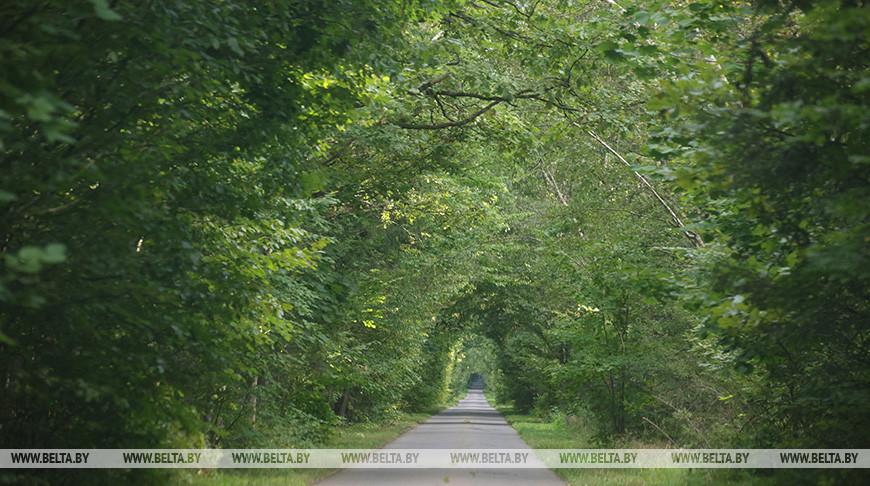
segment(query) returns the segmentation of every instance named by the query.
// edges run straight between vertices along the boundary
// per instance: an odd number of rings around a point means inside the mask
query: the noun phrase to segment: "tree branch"
[[[461,97],[478,99],[485,101],[494,101],[509,102],[516,98],[527,98],[531,96],[526,95],[534,91],[531,89],[525,89],[518,92],[512,97],[482,95],[477,93],[469,92],[447,91],[438,91],[433,93],[437,95],[445,96],[457,98]]]
[[[671,217],[672,225],[677,228],[681,228],[685,226],[670,206],[660,195],[648,180],[636,171],[632,171],[642,184],[648,188],[659,202],[666,210]],[[627,168],[632,166],[622,156],[602,139],[592,131],[587,130],[588,134],[601,144],[620,160]],[[699,235],[692,231],[684,230],[684,233],[694,247],[699,247],[704,245],[703,241]],[[582,129],[583,127],[574,122],[575,126]]]
[[[353,139],[349,139],[335,152],[324,162],[324,165],[331,166],[335,161],[340,159],[343,154],[354,144],[355,140]]]
[[[551,174],[541,165],[541,170],[544,177],[548,184],[552,187],[556,194],[559,200],[562,205],[567,207],[569,205],[565,197],[557,185],[555,180]]]
[[[527,36],[511,31],[506,31],[497,27],[490,25],[490,28],[508,38],[518,40],[529,42],[535,41],[532,37]],[[470,24],[475,27],[478,27],[479,21],[461,12],[452,13],[448,15],[462,20]],[[552,44],[542,43],[541,42],[532,44],[538,47],[543,47],[552,48]]]
[[[649,423],[663,434],[675,447],[678,447],[678,444],[666,433],[657,425],[647,418],[646,417],[642,417],[643,420]]]
[[[450,74],[449,72],[430,80],[420,85],[418,89],[420,92],[424,92],[428,90],[433,86],[449,78]]]
[[[423,130],[438,130],[446,128],[463,126],[474,121],[481,115],[485,113],[505,100],[497,100],[490,103],[484,107],[465,118],[457,121],[425,125],[427,124],[416,124],[397,121],[392,121],[391,123],[403,129]]]

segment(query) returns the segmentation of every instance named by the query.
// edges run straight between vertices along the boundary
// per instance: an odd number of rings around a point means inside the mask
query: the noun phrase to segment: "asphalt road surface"
[[[507,423],[501,414],[488,404],[482,392],[482,383],[478,383],[469,390],[468,395],[455,406],[438,413],[425,422],[411,429],[384,447],[385,451],[396,449],[527,449],[531,454],[531,449]],[[479,485],[496,486],[506,484],[552,486],[565,484],[550,470],[545,468],[465,469],[344,469],[316,484],[320,486],[381,485]]]

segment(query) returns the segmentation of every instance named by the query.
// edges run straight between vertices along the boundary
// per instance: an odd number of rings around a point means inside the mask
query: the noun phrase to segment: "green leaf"
[[[647,24],[650,20],[650,16],[649,12],[643,11],[637,11],[634,18],[635,22],[642,26]]]
[[[311,194],[320,191],[324,188],[323,182],[319,176],[315,173],[304,173],[301,177],[301,181],[302,187],[306,194]]]
[[[64,244],[58,243],[50,243],[44,249],[41,258],[44,263],[53,264],[64,262],[67,259],[66,254],[66,248]]]
[[[26,246],[22,248],[15,254],[9,254],[5,255],[6,263],[9,268],[26,273],[36,273],[40,271],[45,264],[53,264],[60,263],[66,260],[65,245],[58,243],[50,243],[43,248],[36,246]]]
[[[232,51],[233,51],[240,56],[244,56],[244,52],[241,48],[236,38],[234,37],[229,37],[227,40],[228,45]]]
[[[17,199],[17,195],[4,190],[0,190],[0,203],[5,203],[13,201]]]
[[[0,332],[0,344],[6,344],[12,346],[16,345],[18,343],[17,342],[2,332]]]
[[[89,0],[94,7],[95,13],[99,18],[104,20],[111,21],[118,21],[123,19],[123,17],[111,8],[106,0]]]

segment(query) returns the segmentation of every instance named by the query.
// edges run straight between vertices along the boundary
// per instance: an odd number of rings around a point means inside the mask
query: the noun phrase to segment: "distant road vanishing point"
[[[501,414],[488,404],[482,392],[483,382],[479,380],[473,384],[466,397],[455,406],[438,413],[425,422],[411,429],[384,447],[384,451],[400,449],[528,449],[531,454],[531,449],[507,423]],[[478,485],[496,486],[505,484],[522,485],[555,486],[564,484],[551,470],[544,468],[516,468],[494,469],[489,468],[437,469],[345,469],[317,483],[318,486],[384,485]]]

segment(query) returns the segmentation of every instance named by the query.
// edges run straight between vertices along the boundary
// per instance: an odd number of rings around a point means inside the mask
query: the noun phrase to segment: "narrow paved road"
[[[384,450],[399,449],[527,449],[531,454],[531,449],[507,423],[501,414],[488,404],[482,392],[482,383],[478,383],[459,404],[443,411],[416,427],[408,431],[386,446]],[[475,469],[344,469],[316,484],[321,486],[380,485],[479,485],[495,486],[504,484],[554,486],[564,484],[553,472],[546,468],[526,469],[512,468],[498,469],[485,468]]]

